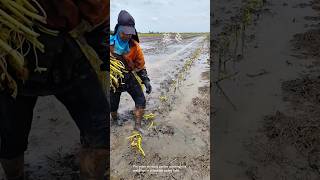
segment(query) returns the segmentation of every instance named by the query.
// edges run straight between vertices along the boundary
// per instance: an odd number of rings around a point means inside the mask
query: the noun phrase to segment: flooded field
[[[157,39],[153,40],[148,39],[145,43],[143,38],[141,44],[145,53],[146,65],[154,91],[149,95],[147,95],[147,103],[146,114],[153,113],[157,116],[154,121],[156,125],[152,128],[148,128],[149,123],[145,120],[145,125],[146,133],[143,137],[143,141],[142,146],[146,154],[145,158],[131,149],[127,138],[131,133],[133,126],[133,118],[132,111],[134,108],[134,104],[129,95],[125,93],[122,97],[120,105],[120,116],[125,119],[126,123],[123,127],[111,126],[111,179],[186,179],[209,179],[209,124],[209,38],[208,34],[187,38],[180,42],[171,42],[164,46],[159,45]],[[173,173],[133,173],[134,166],[182,166],[186,166],[186,169]],[[192,63],[186,71],[187,62]],[[165,101],[158,97],[166,97]]]
[[[219,47],[225,47],[222,38],[233,39],[231,27],[241,20],[241,10],[251,1],[216,1],[215,5],[214,35],[211,40],[213,60],[213,67],[211,77],[215,84],[213,91],[213,109],[215,116],[213,122],[213,167],[214,179],[233,179],[246,180],[253,179],[257,180],[264,179],[306,179],[314,180],[319,179],[319,137],[319,105],[317,101],[319,89],[319,16],[319,1],[287,0],[276,1],[272,0],[263,1],[263,5],[252,14],[252,23],[246,27],[244,36],[239,35],[238,48],[235,48],[237,42],[232,40],[222,60],[219,66]]]
[[[142,146],[146,154],[144,159],[131,148],[127,138],[131,133],[133,126],[133,114],[134,104],[129,95],[124,92],[121,101],[119,113],[126,121],[122,128],[111,124],[111,173],[112,179],[136,179],[138,175],[142,179],[159,179],[175,177],[179,179],[183,177],[204,177],[209,178],[209,37],[207,33],[199,36],[187,37],[180,42],[170,42],[164,45],[159,43],[162,38],[147,39],[141,38],[141,45],[145,54],[146,64],[153,88],[153,92],[147,96],[147,113],[153,112],[156,116],[154,128],[148,129],[148,121],[143,126],[147,134],[143,136]],[[80,147],[79,140],[79,132],[65,107],[56,99],[52,96],[40,97],[34,110],[34,116],[25,163],[27,178],[34,180],[55,180],[60,179],[67,180],[78,179],[79,171],[78,167],[79,161],[77,154]],[[133,165],[174,165],[178,166],[185,165],[188,169],[179,173],[141,174],[132,172]],[[175,89],[170,88],[174,79],[178,82]],[[167,96],[167,101],[161,101],[159,96]],[[5,178],[0,169],[0,179]],[[188,61],[188,69],[186,64]]]

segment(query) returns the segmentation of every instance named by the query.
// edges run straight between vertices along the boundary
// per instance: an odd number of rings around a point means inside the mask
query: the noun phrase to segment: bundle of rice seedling
[[[124,78],[123,72],[125,71],[125,67],[123,63],[119,60],[115,58],[115,57],[111,55],[110,58],[110,86],[115,92],[116,88],[118,88],[120,83],[121,83],[122,78]]]
[[[44,11],[40,6],[35,0],[30,1],[28,0],[0,0],[1,7],[0,8],[0,76],[0,89],[9,89],[13,97],[16,97],[17,87],[15,82],[12,78],[7,71],[8,64],[16,73],[16,75],[22,79],[26,79],[27,73],[25,67],[24,56],[31,50],[36,51],[36,48],[42,52],[44,51],[44,45],[36,39],[40,36],[31,28],[38,22],[46,23],[46,15]],[[22,51],[22,44],[27,43],[29,44],[29,49],[25,52]],[[39,9],[41,12],[40,14]]]
[[[131,147],[134,149],[135,149],[144,157],[145,157],[145,153],[142,147],[142,136],[140,132],[136,131],[134,131],[131,136],[130,136],[126,139],[129,139]]]

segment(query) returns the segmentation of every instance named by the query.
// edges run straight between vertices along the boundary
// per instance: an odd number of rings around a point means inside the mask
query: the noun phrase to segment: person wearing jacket
[[[134,101],[135,103],[135,108],[134,112],[135,120],[135,125],[134,129],[143,133],[141,126],[141,122],[143,118],[144,112],[146,105],[146,99],[143,92],[142,88],[139,83],[133,72],[137,74],[146,88],[146,93],[150,94],[152,90],[152,87],[146,71],[144,56],[141,48],[139,44],[139,40],[137,32],[135,28],[135,20],[127,11],[123,10],[118,14],[118,22],[115,28],[114,33],[110,38],[110,51],[117,59],[121,60],[125,67],[128,72],[124,74],[124,78],[121,85],[115,91],[111,90],[110,94],[111,116],[113,120],[119,124],[117,125],[122,125],[122,120],[118,116],[117,111],[119,107],[120,97],[122,92],[128,92]]]
[[[53,95],[61,102],[65,105],[80,131],[80,140],[81,144],[80,157],[80,180],[103,180],[106,171],[109,151],[109,112],[109,103],[105,92],[95,70],[90,63],[88,59],[77,43],[75,38],[71,36],[71,32],[83,38],[95,51],[101,60],[101,70],[107,70],[109,65],[109,45],[104,41],[109,35],[109,0],[37,0],[47,14],[47,24],[34,25],[34,30],[40,34],[39,41],[43,43],[45,47],[45,53],[38,52],[34,53],[31,51],[25,56],[26,66],[29,72],[28,79],[23,81],[16,76],[12,69],[8,66],[8,71],[13,77],[18,85],[18,96],[14,99],[8,93],[0,90],[0,161],[8,180],[24,180],[24,154],[28,145],[28,138],[31,127],[33,116],[33,110],[39,96]],[[46,33],[47,29],[52,33]],[[29,46],[25,44],[26,49]],[[43,71],[36,70],[42,69]]]

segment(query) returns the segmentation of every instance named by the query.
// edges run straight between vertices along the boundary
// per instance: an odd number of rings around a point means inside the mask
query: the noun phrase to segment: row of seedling
[[[156,127],[156,123],[154,121],[156,117],[156,111],[160,112],[167,111],[168,111],[168,109],[172,103],[175,96],[171,93],[175,93],[177,89],[185,79],[193,63],[198,59],[201,54],[202,47],[196,49],[189,59],[186,60],[183,66],[180,71],[176,74],[176,79],[173,79],[170,84],[166,84],[170,87],[164,92],[163,91],[160,97],[159,95],[159,100],[162,106],[163,107],[160,107],[156,110],[154,110],[154,113],[145,114],[144,116],[144,120],[148,122],[148,130],[152,129],[152,128]],[[134,131],[128,138],[130,142],[130,146],[134,149],[140,154],[141,154],[143,158],[146,155],[142,147],[142,134],[138,132]]]
[[[220,33],[218,39],[217,51],[218,53],[218,67],[217,71],[218,75],[218,80],[224,78],[227,72],[227,63],[232,60],[234,64],[238,59],[243,57],[245,52],[245,42],[247,35],[247,31],[248,27],[254,22],[254,16],[259,17],[259,13],[265,4],[265,0],[247,0],[241,9],[240,14],[234,18],[234,21],[230,24],[229,24],[224,28],[224,32]],[[238,53],[240,48],[240,54]]]
[[[169,86],[165,92],[162,92],[162,94],[159,98],[160,102],[162,103],[164,108],[170,108],[170,104],[174,104],[172,103],[175,98],[175,96],[174,95],[182,84],[182,83],[186,78],[186,77],[194,62],[199,59],[200,56],[202,51],[203,47],[198,47],[193,53],[190,58],[187,59],[182,67],[175,76],[175,78],[170,81],[170,83],[166,84]]]
[[[221,81],[232,78],[238,74],[238,72],[235,72],[235,63],[239,60],[243,58],[245,49],[245,41],[247,37],[247,30],[250,25],[255,21],[254,17],[259,18],[259,13],[262,9],[265,3],[265,0],[248,0],[243,2],[244,4],[241,9],[240,13],[236,16],[232,17],[232,23],[228,24],[224,27],[224,31],[218,35],[218,39],[216,41],[217,44],[214,45],[217,57],[217,60],[214,62],[217,62],[217,77],[214,81],[215,86],[232,106],[236,110],[238,110],[236,106],[227,95],[224,91],[220,84]],[[233,73],[229,73],[227,69],[228,62],[233,62]],[[238,53],[240,48],[240,54]]]

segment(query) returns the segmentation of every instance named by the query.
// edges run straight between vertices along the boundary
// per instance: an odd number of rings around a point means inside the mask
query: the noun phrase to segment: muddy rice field
[[[209,148],[210,144],[209,139],[210,92],[209,73],[209,34],[203,34],[201,35],[183,38],[181,42],[174,41],[170,41],[165,45],[160,43],[161,39],[150,40],[149,37],[145,42],[142,38],[142,46],[145,54],[147,70],[153,87],[153,91],[150,95],[146,95],[147,99],[147,103],[146,114],[152,113],[156,115],[154,121],[155,125],[151,129],[148,120],[144,121],[146,132],[143,136],[143,141],[142,146],[147,156],[143,157],[138,153],[130,148],[126,137],[130,136],[133,125],[133,114],[134,104],[131,98],[128,94],[123,94],[120,104],[120,115],[126,122],[122,128],[115,125],[111,125],[111,179],[209,179],[209,159],[210,155]],[[176,172],[159,172],[155,173],[147,172],[133,172],[139,166],[163,167],[177,166]]]
[[[226,180],[230,179],[249,180],[320,180],[320,62],[320,0],[309,1],[299,0],[263,0],[261,5],[257,6],[246,15],[243,10],[253,1],[239,1],[235,0],[223,1],[217,0],[214,7],[213,36],[211,36],[213,70],[211,76],[214,83],[212,90],[214,118],[212,122],[213,140],[213,179]]]
[[[149,127],[149,121],[145,120],[142,125],[146,135],[143,135],[142,146],[147,156],[143,157],[136,150],[131,148],[127,137],[131,135],[133,127],[133,114],[134,104],[129,95],[124,92],[121,98],[119,113],[126,123],[120,127],[111,123],[111,179],[181,179],[185,178],[204,179],[209,179],[209,111],[209,33],[185,37],[178,41],[174,40],[174,36],[165,43],[161,43],[161,37],[147,38],[141,38],[141,45],[145,54],[146,64],[153,88],[153,92],[147,96],[147,114],[152,113],[156,115],[153,126]],[[39,98],[34,111],[34,116],[25,163],[27,179],[34,180],[68,180],[79,179],[78,156],[78,151],[80,147],[79,138],[79,132],[65,107],[56,99],[52,96]],[[134,172],[135,166],[177,166],[176,172],[148,173]],[[0,180],[5,179],[1,168],[0,173]]]

